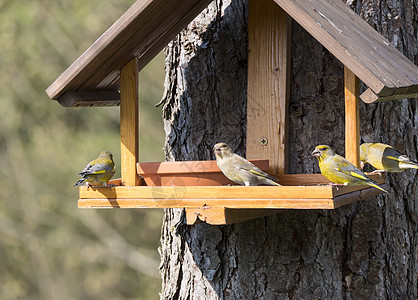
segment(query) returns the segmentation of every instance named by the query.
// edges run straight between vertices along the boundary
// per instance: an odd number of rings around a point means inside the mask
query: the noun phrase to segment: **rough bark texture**
[[[163,283],[161,298],[166,299],[417,299],[418,253],[417,228],[418,218],[417,171],[406,171],[399,174],[389,175],[387,181],[391,187],[389,195],[376,197],[331,211],[321,210],[284,210],[272,216],[227,226],[214,226],[203,224],[185,226],[181,210],[166,210],[162,231],[161,268]],[[213,159],[212,148],[215,142],[226,141],[242,155],[245,150],[247,45],[247,1],[228,1],[216,0],[166,48],[166,92],[163,99],[167,160],[188,160]],[[304,173],[319,172],[317,162],[309,154],[316,144],[325,143],[333,146],[339,154],[344,154],[344,119],[343,66],[326,50],[298,25],[292,22],[292,64],[290,118],[290,169],[292,173]],[[369,105],[361,104],[361,136],[364,141],[378,141],[390,144],[417,160],[418,117],[416,100],[402,100]],[[417,21],[418,17],[416,0],[379,0],[373,1],[350,1],[348,4],[414,62],[418,63]]]

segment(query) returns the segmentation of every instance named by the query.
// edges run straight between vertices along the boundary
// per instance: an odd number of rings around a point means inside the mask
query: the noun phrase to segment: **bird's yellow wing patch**
[[[257,170],[250,169],[245,171],[249,171],[249,172],[259,176],[265,177],[265,175],[261,173],[256,171]]]
[[[102,170],[95,171],[89,174],[95,175],[96,174],[101,174],[108,173],[108,171],[104,169]]]
[[[346,171],[341,169],[337,169],[338,171],[354,177],[360,179],[365,180],[369,180],[369,179],[361,174],[360,174],[356,172],[350,171]]]
[[[401,162],[403,161],[398,158],[400,157],[386,156],[385,156],[385,158],[397,161]]]

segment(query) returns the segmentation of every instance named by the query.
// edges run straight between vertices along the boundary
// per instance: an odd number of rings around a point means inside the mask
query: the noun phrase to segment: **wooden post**
[[[290,17],[272,0],[250,0],[249,7],[249,26],[248,33],[249,37],[248,74],[247,117],[247,142],[246,155],[247,159],[257,158],[270,160],[270,174],[276,175],[288,172],[288,111],[290,52]]]
[[[360,166],[359,160],[360,154],[360,150],[359,145],[360,141],[359,126],[360,128],[359,115],[359,80],[353,72],[346,67],[344,67],[345,89],[345,155],[348,160],[353,163],[356,167]]]
[[[138,82],[138,71],[139,73],[137,58],[134,58],[122,67],[120,78],[120,92],[121,96],[120,103],[120,123],[121,145],[121,174],[122,184],[128,186],[135,186],[139,185],[139,178],[136,171],[136,164],[139,159],[138,141],[139,137],[139,123]]]

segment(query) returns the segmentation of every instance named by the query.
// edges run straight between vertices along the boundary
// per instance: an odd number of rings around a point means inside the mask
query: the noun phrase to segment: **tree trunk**
[[[202,223],[192,226],[185,226],[182,209],[166,209],[162,231],[161,270],[163,281],[161,298],[166,299],[417,299],[418,254],[417,225],[418,220],[417,171],[408,170],[402,173],[388,175],[387,181],[391,187],[389,195],[378,196],[333,210],[283,210],[275,215],[226,226],[213,226]],[[195,160],[214,159],[212,148],[216,142],[226,142],[241,155],[245,155],[247,48],[247,1],[216,0],[177,37],[166,49],[166,76],[163,114],[166,137],[166,160]],[[290,118],[290,173],[319,173],[317,161],[309,155],[317,144],[330,144],[339,154],[344,155],[344,122],[343,65],[297,24],[292,22],[292,51]],[[389,143],[416,160],[418,151],[418,125],[416,101],[412,99],[360,106],[362,140]],[[418,14],[413,0],[349,1],[350,6],[416,64],[418,60],[417,22]]]

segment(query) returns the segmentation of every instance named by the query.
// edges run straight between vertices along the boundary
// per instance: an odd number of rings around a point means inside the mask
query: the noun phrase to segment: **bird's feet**
[[[336,187],[337,190],[339,190],[339,188],[345,186],[345,184],[339,184],[330,182],[328,185],[334,187]]]
[[[382,178],[382,174],[385,173],[385,170],[375,170],[372,172],[368,174],[370,175],[374,175],[378,174],[380,178],[381,176]]]
[[[112,187],[116,187],[116,184],[110,183],[111,184],[107,184],[107,188],[108,186],[111,191]]]

